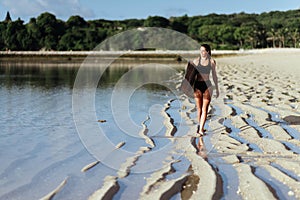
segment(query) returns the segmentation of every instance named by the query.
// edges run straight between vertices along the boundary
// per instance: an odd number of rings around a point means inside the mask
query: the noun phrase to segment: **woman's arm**
[[[218,99],[219,95],[219,90],[218,83],[218,79],[216,71],[216,63],[214,59],[213,58],[211,62],[212,70],[212,75],[216,90],[216,96]]]

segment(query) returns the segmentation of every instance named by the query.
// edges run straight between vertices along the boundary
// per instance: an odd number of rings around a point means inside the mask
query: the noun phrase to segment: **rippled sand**
[[[165,133],[168,137],[172,138],[175,145],[173,151],[185,149],[182,157],[187,159],[190,164],[189,170],[175,178],[167,179],[167,175],[174,173],[174,164],[180,162],[182,158],[167,163],[165,167],[148,175],[139,196],[140,199],[168,199],[175,195],[175,199],[218,199],[224,197],[231,199],[299,199],[300,195],[300,118],[298,105],[300,90],[298,79],[299,75],[299,53],[272,52],[221,58],[217,59],[221,97],[212,101],[210,119],[207,125],[207,134],[203,138],[204,146],[198,146],[199,138],[193,137],[195,130],[195,108],[192,99],[188,99],[185,95],[181,96],[184,108],[180,112],[188,128],[185,136],[181,137]],[[100,199],[113,198],[120,188],[118,181],[128,175],[131,168],[137,157],[123,165],[125,174],[119,173],[119,176],[107,176],[101,188],[91,195],[89,199]],[[179,82],[183,74],[178,77]],[[147,152],[146,148],[141,154]]]
[[[204,145],[199,145],[199,138],[193,136],[195,132],[195,110],[193,99],[188,99],[185,95],[181,96],[183,104],[181,112],[184,122],[189,128],[184,137],[173,136],[176,151],[184,149],[183,157],[189,160],[190,166],[188,171],[175,179],[166,179],[167,174],[174,173],[172,166],[175,162],[169,162],[167,167],[153,173],[147,178],[139,199],[167,199],[173,197],[177,199],[219,199],[223,197],[230,199],[300,199],[300,115],[298,106],[300,93],[299,77],[300,53],[276,51],[220,58],[217,60],[221,97],[213,100],[210,110],[210,119],[207,124],[207,134],[203,138]],[[111,186],[102,192],[100,196],[109,195],[113,196],[114,191],[118,188],[118,177],[108,178],[102,189],[108,185]]]
[[[218,107],[221,113],[220,119],[208,123],[213,131],[209,141],[215,147],[208,156],[208,161],[213,168],[207,170],[214,171],[211,178],[218,179],[222,186],[222,193],[231,199],[300,199],[300,193],[300,139],[300,111],[299,107],[300,87],[299,81],[300,73],[300,53],[291,51],[272,51],[263,53],[259,51],[250,55],[221,58],[217,60],[221,92],[221,98],[213,100],[212,107]],[[209,194],[198,193],[206,198],[212,198],[216,193],[216,187],[212,186]]]

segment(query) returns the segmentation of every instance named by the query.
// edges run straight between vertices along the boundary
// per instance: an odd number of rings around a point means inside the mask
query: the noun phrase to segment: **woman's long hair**
[[[211,57],[211,49],[210,45],[206,44],[202,44],[201,46],[202,48],[203,46]]]

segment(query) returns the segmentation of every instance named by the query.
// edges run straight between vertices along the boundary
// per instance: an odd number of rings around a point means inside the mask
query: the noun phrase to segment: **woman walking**
[[[194,86],[194,96],[197,109],[197,122],[198,120],[197,134],[204,135],[204,131],[205,131],[204,127],[207,117],[209,104],[210,104],[213,91],[212,84],[210,80],[210,74],[211,72],[214,83],[216,91],[216,97],[220,96],[219,95],[218,80],[216,70],[216,64],[215,60],[211,58],[211,47],[207,44],[202,44],[200,48],[200,56],[192,61],[192,63],[196,69],[196,72]]]

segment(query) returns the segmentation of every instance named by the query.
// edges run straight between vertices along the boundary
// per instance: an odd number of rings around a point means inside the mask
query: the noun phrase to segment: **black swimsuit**
[[[211,86],[212,86],[212,84],[210,80],[204,81],[198,81],[196,80],[194,84],[194,90],[198,89],[199,90],[203,93]],[[205,66],[201,65],[201,61],[199,59],[199,63],[196,67],[197,73],[196,77],[197,76],[204,74],[206,75],[209,74],[212,68],[211,66],[211,62],[209,59],[209,62],[207,66]]]

